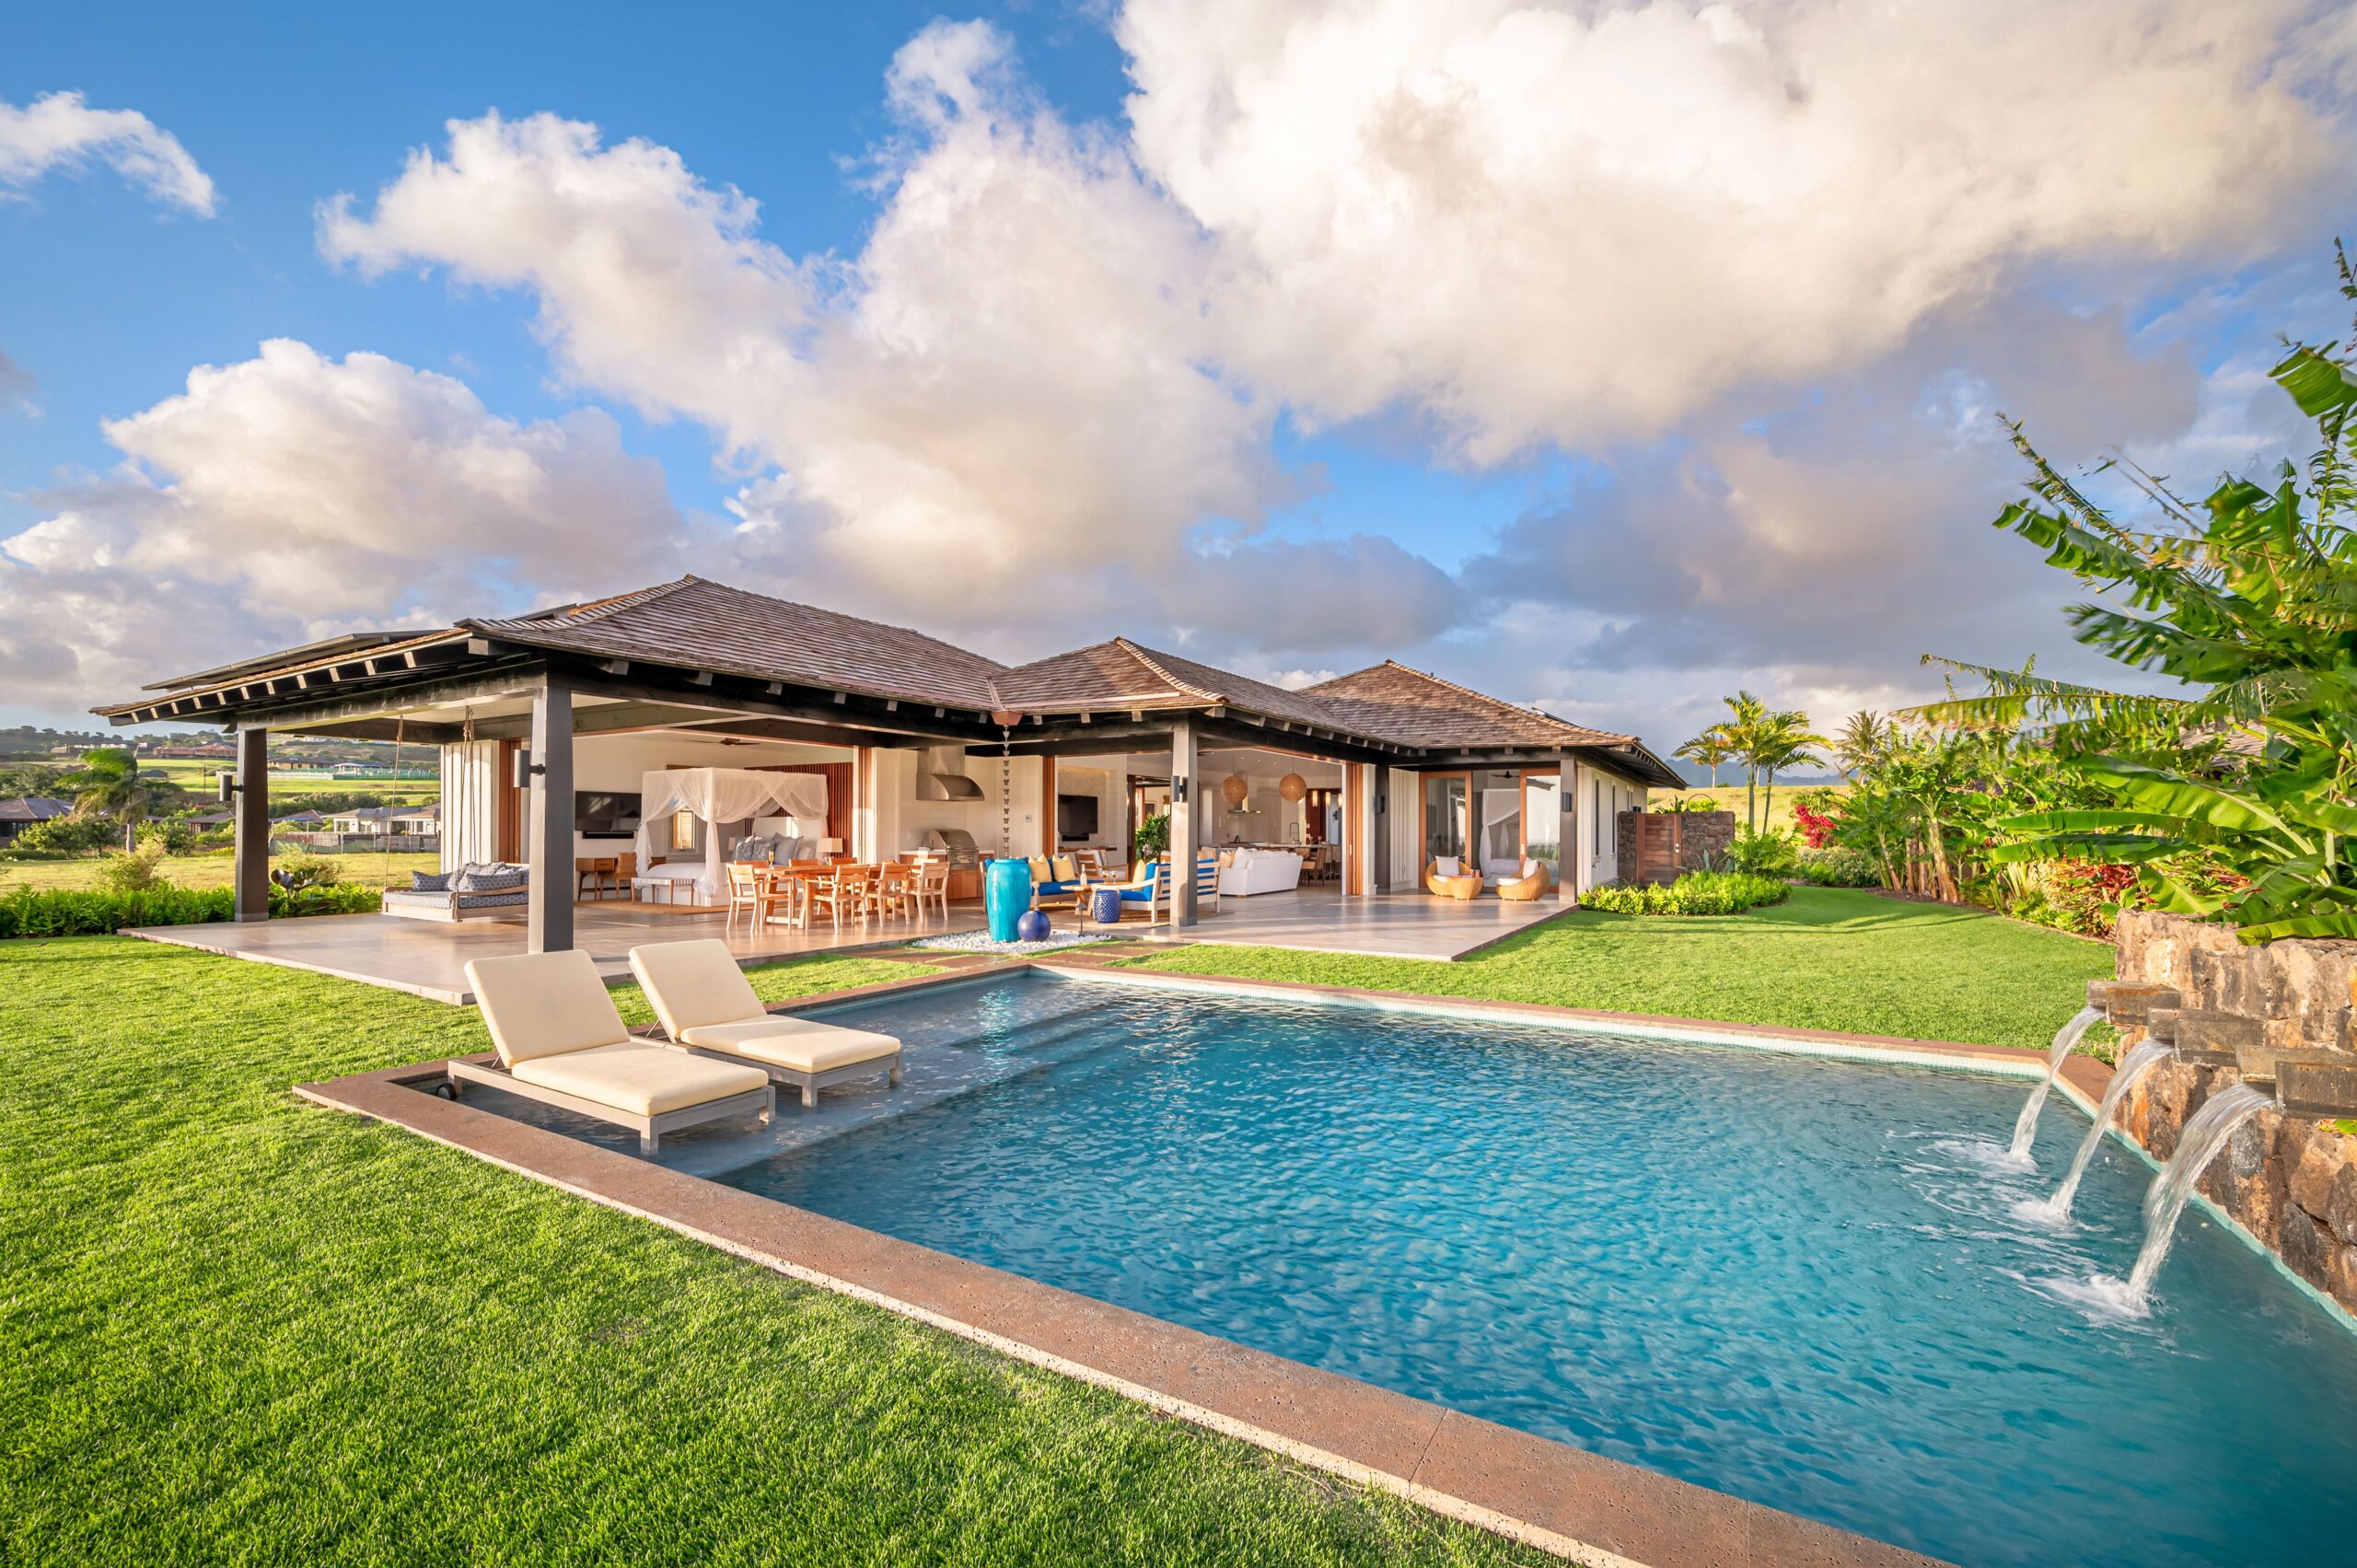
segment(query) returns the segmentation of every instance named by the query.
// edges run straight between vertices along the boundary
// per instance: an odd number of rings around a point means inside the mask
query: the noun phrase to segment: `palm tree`
[[[1893,726],[1890,721],[1871,710],[1860,710],[1850,716],[1830,744],[1836,761],[1852,776],[1886,758],[1893,741]]]
[[[1745,764],[1747,789],[1747,821],[1756,829],[1757,767],[1750,756],[1752,742],[1760,726],[1771,715],[1762,701],[1747,691],[1740,691],[1734,696],[1722,699],[1732,714],[1729,719],[1711,728],[1727,749],[1727,760]]]
[[[79,769],[64,782],[74,793],[77,814],[110,818],[123,825],[125,849],[134,848],[137,825],[147,816],[157,796],[153,781],[141,777],[134,755],[123,748],[98,748],[81,754]]]
[[[1817,763],[1821,761],[1813,749],[1830,745],[1824,738],[1807,730],[1807,715],[1794,710],[1765,714],[1753,727],[1747,739],[1743,760],[1759,773],[1764,773],[1766,782],[1765,811],[1772,815],[1772,797],[1776,772],[1805,762]]]
[[[1724,726],[1711,726],[1674,750],[1673,755],[1691,761],[1711,770],[1711,782],[1713,789],[1719,784],[1719,768],[1734,757]]]

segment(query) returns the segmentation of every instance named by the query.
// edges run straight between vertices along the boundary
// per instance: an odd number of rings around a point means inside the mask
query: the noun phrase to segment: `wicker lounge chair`
[[[638,1131],[644,1154],[655,1154],[663,1132],[710,1121],[753,1115],[765,1124],[774,1112],[775,1086],[752,1067],[704,1060],[629,1036],[590,956],[575,949],[470,960],[465,971],[496,1047],[496,1065],[452,1060],[447,1065],[447,1094],[456,1099],[466,1084],[490,1085],[528,1099]]]
[[[1525,857],[1521,864],[1520,874],[1514,877],[1501,880],[1496,890],[1501,899],[1518,901],[1533,901],[1543,896],[1549,888],[1549,877],[1545,864],[1533,857]]]
[[[629,962],[670,1040],[695,1057],[735,1063],[764,1072],[771,1080],[798,1087],[804,1107],[814,1107],[819,1087],[884,1073],[891,1087],[902,1081],[901,1043],[891,1036],[767,1012],[724,941],[706,939],[640,946],[630,950]]]
[[[1452,859],[1447,863],[1450,869],[1445,871],[1441,861],[1437,859],[1427,864],[1424,879],[1429,891],[1437,896],[1470,901],[1480,894],[1484,881],[1480,874],[1465,866],[1461,861]]]

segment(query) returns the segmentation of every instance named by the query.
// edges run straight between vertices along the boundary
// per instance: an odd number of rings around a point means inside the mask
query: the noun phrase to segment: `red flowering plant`
[[[1794,808],[1794,822],[1809,849],[1822,849],[1837,825],[1833,817],[1813,810],[1805,804],[1796,804]]]

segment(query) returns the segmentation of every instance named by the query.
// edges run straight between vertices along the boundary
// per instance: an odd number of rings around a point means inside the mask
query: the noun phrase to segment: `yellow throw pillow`
[[[1060,854],[1052,858],[1053,880],[1059,882],[1067,882],[1078,879],[1079,873],[1076,858],[1069,854]]]
[[[1046,857],[1034,857],[1028,859],[1028,865],[1031,877],[1035,884],[1044,883],[1054,879],[1051,874],[1052,868],[1051,863]]]

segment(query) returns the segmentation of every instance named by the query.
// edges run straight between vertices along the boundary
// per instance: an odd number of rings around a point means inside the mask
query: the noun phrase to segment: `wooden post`
[[[267,728],[240,726],[237,733],[238,754],[234,817],[233,905],[235,921],[241,923],[269,919],[269,878],[270,826],[267,768]]]
[[[1179,720],[1171,729],[1171,800],[1168,847],[1171,862],[1170,904],[1174,927],[1190,927],[1196,923],[1195,859],[1196,855],[1195,796],[1198,788],[1196,736],[1190,720]]]
[[[1578,775],[1576,757],[1568,752],[1558,754],[1558,862],[1557,896],[1560,902],[1575,905],[1578,901],[1583,862],[1579,848]]]
[[[534,693],[531,718],[529,810],[527,852],[530,872],[528,905],[528,951],[534,953],[566,950],[574,947],[574,903],[575,891],[572,692],[552,677]]]
[[[1389,809],[1389,769],[1384,763],[1368,764],[1369,790],[1369,843],[1364,862],[1367,868],[1365,891],[1371,895],[1387,892],[1391,879],[1391,839]]]

